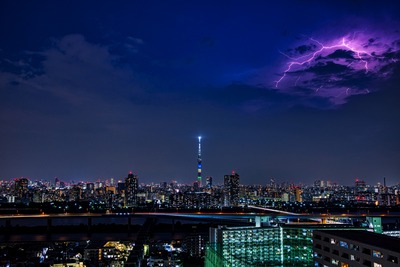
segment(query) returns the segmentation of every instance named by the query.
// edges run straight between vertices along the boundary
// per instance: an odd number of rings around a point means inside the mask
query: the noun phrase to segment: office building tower
[[[308,223],[292,223],[276,225],[268,224],[252,226],[231,227],[221,226],[210,228],[209,241],[206,246],[205,267],[223,266],[238,267],[245,266],[249,267],[262,266],[280,267],[287,266],[313,266],[313,231],[321,229],[332,229],[346,231],[350,229],[363,230],[372,230],[367,227],[361,228],[356,228],[352,225],[346,224],[316,224],[315,222]]]
[[[272,228],[250,227],[232,227],[220,226],[217,228],[210,228],[209,239],[210,241],[206,247],[205,267],[228,266],[236,267],[243,266],[279,266],[283,260],[282,258],[281,235],[281,229]]]
[[[224,206],[229,207],[237,206],[239,203],[239,174],[235,173],[233,170],[232,174],[224,176]]]
[[[295,190],[295,201],[298,202],[303,202],[302,199],[302,194],[301,196],[302,192],[302,189],[300,187],[296,187]]]
[[[367,191],[367,186],[366,182],[357,178],[355,181],[355,191],[356,193],[360,192],[364,192]]]
[[[134,175],[131,170],[131,172],[127,175],[129,176],[125,179],[125,205],[128,206],[136,206],[137,204],[138,184],[138,179],[137,175]]]
[[[121,194],[125,192],[125,183],[121,181],[118,181],[117,186],[117,191],[120,195]]]
[[[206,177],[206,188],[208,188],[208,189],[212,188],[212,178],[213,177],[210,176]]]
[[[56,178],[55,176],[55,187],[58,188],[60,187],[60,181],[57,176]]]
[[[369,266],[370,267],[390,267],[399,266],[400,260],[400,242],[398,238],[376,233],[363,231],[356,231],[352,230],[348,231],[326,230],[322,231],[314,231],[313,238],[313,245],[315,266],[322,267],[340,266],[345,267]]]
[[[15,180],[15,192],[17,196],[17,197],[21,198],[25,198],[27,196],[28,190],[28,183],[29,183],[28,179],[24,178],[20,178]]]

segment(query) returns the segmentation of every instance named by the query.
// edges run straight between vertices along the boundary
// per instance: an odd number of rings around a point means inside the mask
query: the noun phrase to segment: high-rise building
[[[17,196],[17,197],[22,198],[26,197],[26,196],[28,192],[28,183],[29,183],[28,179],[24,178],[20,178],[15,180],[15,192]]]
[[[228,266],[236,267],[243,266],[277,266],[282,264],[282,248],[280,240],[281,233],[281,229],[276,228],[246,227],[232,227],[220,226],[217,228],[210,228],[209,238],[209,242],[206,247],[205,267]]]
[[[119,194],[121,194],[125,192],[125,183],[121,181],[118,181],[117,186],[117,190]]]
[[[60,187],[60,181],[57,176],[56,178],[55,176],[55,186],[56,188]]]
[[[235,171],[232,171],[232,174],[224,176],[224,206],[237,206],[239,203],[239,174],[235,173]]]
[[[227,266],[236,267],[246,266],[248,267],[257,266],[271,266],[275,267],[290,266],[313,266],[313,231],[320,229],[351,230],[349,229],[366,230],[372,230],[367,227],[363,228],[355,228],[354,226],[346,224],[318,224],[312,223],[294,224],[282,224],[275,227],[271,226],[250,226],[231,227],[221,226],[210,228],[209,241],[206,246],[205,267]],[[325,266],[333,266],[327,264]]]
[[[211,176],[207,176],[206,179],[206,188],[210,189],[211,187],[212,189],[212,177]]]
[[[313,238],[313,245],[315,266],[321,267],[328,266],[341,266],[345,267],[356,266],[384,267],[399,266],[400,260],[400,252],[399,239],[381,234],[371,232],[350,230],[349,231],[325,230],[323,231],[314,231]]]
[[[301,196],[302,192],[302,189],[300,187],[296,187],[295,190],[295,198],[296,202],[302,202],[302,194]]]
[[[367,187],[366,182],[357,178],[355,181],[355,191],[356,193],[363,192],[367,191]]]
[[[201,136],[199,136],[198,139],[198,151],[197,164],[198,162],[197,169],[197,179],[198,185],[201,189],[202,185],[202,166],[201,149]]]
[[[128,176],[125,180],[125,205],[128,206],[136,206],[137,204],[138,184],[138,176],[133,174],[132,172],[133,171],[129,172]]]

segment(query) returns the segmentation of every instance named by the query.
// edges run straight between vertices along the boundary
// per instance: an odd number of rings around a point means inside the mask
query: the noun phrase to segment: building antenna
[[[199,187],[203,186],[202,185],[202,166],[201,149],[201,136],[198,136],[198,156],[197,160],[198,164],[197,177],[197,179]]]

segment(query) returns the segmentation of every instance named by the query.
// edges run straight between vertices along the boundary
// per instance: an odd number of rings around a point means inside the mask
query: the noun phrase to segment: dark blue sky
[[[271,1],[117,1],[13,1],[0,2],[0,180],[24,176],[32,179],[91,180],[111,178],[122,179],[131,170],[138,175],[141,182],[177,181],[187,183],[195,182],[197,173],[197,135],[203,136],[203,176],[213,176],[215,183],[221,183],[224,175],[236,169],[244,184],[267,184],[272,177],[279,182],[310,183],[318,179],[351,185],[356,177],[373,184],[386,178],[389,185],[400,182],[400,91],[400,4],[396,1]]]

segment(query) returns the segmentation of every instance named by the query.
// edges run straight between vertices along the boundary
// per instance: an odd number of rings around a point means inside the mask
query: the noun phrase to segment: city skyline
[[[235,170],[246,184],[268,184],[271,178],[281,181],[310,184],[319,179],[350,185],[357,177],[373,185],[386,179],[387,184],[396,184],[400,179],[400,117],[399,92],[400,76],[400,4],[396,1],[308,1],[293,1],[275,3],[234,1],[168,2],[127,1],[114,4],[106,1],[58,2],[3,1],[0,5],[0,35],[3,41],[0,45],[0,181],[24,176],[36,180],[42,179],[89,180],[123,176],[130,169],[145,183],[176,180],[188,184],[198,180],[199,152],[198,136],[201,136],[201,180],[211,175],[215,184],[221,183],[225,175]]]
[[[17,181],[21,179],[26,179],[26,180],[34,183],[39,182],[45,182],[51,184],[54,179],[54,185],[61,182],[67,186],[75,185],[85,183],[96,183],[114,186],[118,183],[122,183],[127,178],[126,176],[134,175],[138,181],[138,184],[146,186],[149,185],[163,185],[164,183],[188,186],[197,187],[199,179],[187,182],[180,180],[160,180],[140,181],[140,175],[130,169],[128,175],[120,173],[111,177],[98,177],[94,179],[88,180],[84,178],[73,179],[68,177],[57,177],[59,176],[48,178],[36,179],[29,177],[14,177],[10,179],[0,180],[0,182],[6,182]],[[313,186],[318,183],[320,187],[334,187],[336,186],[357,187],[357,184],[362,183],[369,187],[374,187],[378,186],[387,187],[394,187],[400,184],[398,181],[391,181],[387,182],[386,176],[380,180],[373,182],[356,177],[354,180],[349,180],[345,183],[342,184],[332,180],[317,179],[308,183],[298,182],[273,178],[260,183],[251,183],[241,182],[240,185],[245,186],[259,186],[266,187],[274,185],[279,186],[293,186],[295,187],[304,186],[308,187]],[[213,186],[219,187],[224,185],[225,177],[230,175],[239,174],[233,169],[230,174],[228,171],[223,177],[219,177],[207,176],[206,179],[210,179]],[[199,187],[206,190],[208,189],[207,180]]]

